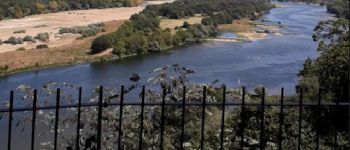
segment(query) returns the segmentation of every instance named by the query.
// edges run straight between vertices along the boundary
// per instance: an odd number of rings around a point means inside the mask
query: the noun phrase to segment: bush
[[[25,51],[27,49],[23,47],[19,47],[21,48],[16,49],[16,51]]]
[[[44,42],[48,41],[50,37],[49,38],[49,33],[45,32],[47,33],[42,33],[36,34],[38,35],[34,38],[37,39],[40,41]]]
[[[14,45],[18,44],[22,44],[23,42],[22,38],[18,37],[19,38],[13,37],[11,37],[7,40],[3,42],[5,43]]]
[[[27,42],[31,42],[35,43],[36,42],[35,38],[29,35],[28,35],[24,37],[23,40],[23,41]]]
[[[9,66],[7,65],[3,66],[0,66],[0,71],[5,71],[9,69]]]
[[[185,28],[189,28],[190,26],[190,24],[186,21],[184,22],[182,27]]]
[[[98,37],[93,41],[91,48],[91,54],[96,54],[101,52],[107,49],[112,47],[112,42],[110,40],[109,36],[105,35]]]
[[[94,36],[98,33],[103,31],[103,28],[104,24],[102,23],[94,23],[96,24],[91,24],[85,27],[83,26],[79,26],[68,28],[69,27],[62,28],[59,30],[59,34],[69,33],[76,34],[80,34],[82,38],[93,36]]]
[[[12,32],[15,34],[26,33],[26,30],[19,30],[17,31]]]
[[[48,45],[46,44],[40,44],[42,45],[38,45],[37,44],[36,49],[43,49],[48,48]]]

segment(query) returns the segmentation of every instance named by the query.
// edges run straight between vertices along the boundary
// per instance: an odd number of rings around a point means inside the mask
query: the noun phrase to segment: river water
[[[269,35],[267,39],[251,42],[236,43],[224,42],[209,42],[178,48],[162,54],[152,54],[108,62],[90,63],[32,71],[6,76],[0,78],[0,100],[7,99],[9,95],[9,91],[17,87],[22,84],[26,84],[38,88],[44,84],[52,81],[69,83],[81,86],[88,90],[99,85],[111,86],[115,84],[127,84],[130,76],[134,73],[140,74],[143,84],[151,75],[148,73],[155,68],[171,64],[178,64],[193,69],[196,73],[189,77],[192,81],[202,83],[209,83],[217,79],[228,86],[235,87],[240,83],[251,89],[258,84],[261,84],[268,88],[270,93],[277,93],[278,89],[283,86],[289,94],[295,93],[295,85],[297,82],[297,73],[300,70],[305,59],[309,57],[314,58],[319,54],[316,52],[317,44],[312,39],[313,30],[320,20],[325,20],[330,16],[326,12],[326,8],[321,6],[292,3],[281,3],[283,7],[274,9],[262,18],[271,21],[280,21],[284,27],[280,30],[289,34],[277,35]]]

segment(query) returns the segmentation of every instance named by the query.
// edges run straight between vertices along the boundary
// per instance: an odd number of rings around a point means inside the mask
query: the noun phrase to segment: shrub
[[[98,37],[93,41],[91,48],[91,52],[92,54],[96,54],[101,52],[107,49],[112,47],[112,42],[110,40],[109,36],[105,35]]]
[[[189,28],[190,26],[190,24],[186,21],[184,22],[182,27],[185,28]]]
[[[24,37],[23,40],[23,41],[27,42],[31,42],[35,43],[36,41],[34,37],[29,35],[28,35]]]
[[[85,27],[83,26],[79,26],[68,28],[69,27],[62,28],[59,30],[59,34],[69,33],[76,34],[80,34],[82,38],[93,36],[94,36],[98,33],[103,31],[104,30],[103,28],[104,24],[102,23],[96,23],[94,24],[89,24],[89,25]]]
[[[0,66],[0,71],[5,71],[9,69],[9,66],[7,65],[3,65],[5,66]]]
[[[43,49],[48,48],[48,45],[46,44],[40,44],[42,45],[38,45],[37,44],[36,49]]]
[[[21,48],[16,49],[16,51],[25,51],[27,49],[23,47],[19,47]]]
[[[3,42],[5,43],[14,45],[18,44],[22,44],[23,42],[22,38],[18,37],[19,38],[13,37],[11,37],[7,40]]]
[[[45,32],[47,33],[38,33],[36,37],[34,38],[37,39],[40,41],[44,42],[48,41],[50,37],[49,38],[49,33]]]
[[[12,32],[15,34],[26,33],[26,30],[19,30],[17,31]]]

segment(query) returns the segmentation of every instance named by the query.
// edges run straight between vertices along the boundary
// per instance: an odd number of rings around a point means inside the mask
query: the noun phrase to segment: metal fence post
[[[241,134],[240,145],[240,149],[243,150],[244,146],[244,136],[245,120],[245,92],[246,90],[244,86],[242,89],[242,96],[241,111]]]
[[[186,106],[185,108],[186,102],[186,86],[184,86],[183,89],[183,94],[182,109],[182,120],[181,124],[182,122],[181,131],[181,136],[180,145],[180,149],[182,150],[184,149],[183,145],[184,143],[184,138],[185,132],[184,134],[185,130],[185,110]]]
[[[162,101],[161,108],[161,125],[160,129],[161,127],[160,132],[160,150],[163,150],[164,148],[164,133],[165,117],[165,107],[166,91],[166,87],[163,87]]]
[[[60,101],[60,90],[58,87],[56,95],[56,110],[55,119],[54,134],[54,150],[57,150],[57,139],[58,129],[59,131],[58,127],[59,117]]]
[[[339,100],[336,100],[335,112],[334,121],[335,125],[334,136],[334,150],[337,150],[338,148],[338,126],[339,122],[337,118],[337,117],[339,113]]]
[[[76,135],[76,141],[75,145],[76,143],[75,149],[78,150],[80,149],[80,128],[81,124],[80,120],[81,116],[81,109],[82,93],[82,87],[79,87],[79,91],[78,104],[77,120]]]
[[[279,131],[278,140],[279,138],[278,145],[278,149],[281,150],[283,149],[282,145],[283,137],[283,128],[284,116],[283,112],[284,114],[283,110],[284,112],[284,88],[281,88],[281,92],[280,107],[279,123]]]
[[[8,146],[7,144],[8,150],[11,150],[11,143],[12,129],[13,113],[13,106],[14,96],[14,92],[12,91],[10,92],[10,96],[9,111],[9,117],[8,132]]]
[[[301,142],[302,134],[301,136],[302,122],[302,114],[303,98],[303,90],[304,89],[300,88],[300,96],[299,100],[300,98],[299,105],[299,114],[298,129],[298,150],[301,150],[302,140]]]
[[[204,148],[204,140],[205,136],[204,138],[205,124],[205,119],[206,103],[206,96],[207,88],[205,85],[203,88],[203,94],[202,109],[202,115],[201,130],[201,143],[200,147],[202,147],[199,149],[203,150]]]
[[[222,107],[221,105],[222,109],[221,123],[221,127],[220,142],[220,149],[223,150],[224,150],[224,135],[225,119],[225,114],[226,98],[226,86],[224,86],[223,89],[223,94]]]
[[[98,109],[98,117],[97,132],[97,150],[100,150],[101,148],[101,137],[102,133],[101,135],[102,127],[102,111],[103,95],[103,86],[100,86],[99,91]]]
[[[121,86],[120,102],[120,107],[119,118],[119,122],[118,137],[118,150],[121,150],[122,148],[122,138],[123,134],[122,127],[123,121],[122,123],[123,115],[124,99],[124,86]]]
[[[32,126],[31,141],[31,150],[34,150],[35,146],[35,133],[36,119],[37,103],[37,91],[35,88],[34,93],[33,101],[32,116]]]
[[[320,148],[320,129],[321,115],[320,117],[321,111],[321,89],[319,89],[318,96],[317,111],[317,123],[316,138],[316,150],[319,150]]]
[[[145,86],[142,87],[141,100],[142,98],[141,107],[140,122],[140,126],[139,141],[139,150],[142,150],[143,148],[143,138],[144,122],[144,114],[145,98]]]
[[[260,144],[259,146],[261,150],[265,149],[265,138],[264,140],[265,136],[264,138],[265,131],[264,126],[264,120],[265,104],[265,88],[263,88],[262,91],[262,95],[261,99],[262,97],[261,106],[261,111],[260,118],[261,116],[260,129]]]

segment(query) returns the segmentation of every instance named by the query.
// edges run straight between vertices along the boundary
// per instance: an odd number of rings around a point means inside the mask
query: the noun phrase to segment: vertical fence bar
[[[37,91],[35,88],[33,95],[34,93],[33,97],[33,101],[32,116],[32,126],[31,141],[31,150],[34,150],[35,144],[35,133],[36,119],[37,103]]]
[[[261,109],[261,114],[260,118],[261,116],[260,129],[260,146],[259,144],[260,150],[261,150],[265,149],[265,143],[264,136],[265,132],[264,125],[264,120],[265,104],[265,88],[262,89],[262,94]]]
[[[54,150],[57,150],[57,143],[58,127],[59,117],[60,101],[60,90],[58,87],[56,95],[56,109],[55,107],[56,111],[55,118],[54,135]]]
[[[337,150],[338,148],[338,131],[337,127],[338,129],[338,124],[339,122],[337,118],[339,110],[338,107],[339,109],[339,100],[336,100],[335,112],[334,121],[335,125],[334,128],[335,126],[334,135],[334,150]]]
[[[164,133],[165,117],[165,104],[166,92],[166,88],[164,85],[163,90],[162,98],[161,111],[161,123],[160,138],[160,150],[163,150],[164,149],[163,145],[164,147]]]
[[[284,88],[281,88],[281,92],[280,107],[279,123],[279,131],[278,140],[279,138],[278,145],[278,149],[281,150],[283,149],[282,145],[283,139],[283,127],[284,117],[283,112],[284,114],[283,110],[284,112]]]
[[[75,145],[76,143],[75,149],[78,150],[80,149],[80,128],[81,124],[80,120],[81,116],[81,109],[82,93],[82,87],[79,87],[79,91],[78,104],[77,120],[76,135],[76,141]]]
[[[299,97],[300,95],[299,101],[300,99],[299,104],[299,113],[298,128],[298,150],[301,150],[302,140],[301,142],[302,134],[301,136],[302,121],[302,113],[303,97],[303,90],[301,87],[300,92],[300,93]]]
[[[121,86],[120,101],[120,105],[119,120],[118,136],[118,150],[121,150],[122,148],[122,138],[123,134],[122,127],[123,121],[122,123],[123,118],[123,114],[124,100],[124,95],[125,91],[124,90],[124,86]]]
[[[97,150],[100,150],[101,148],[101,140],[102,124],[102,111],[103,95],[103,86],[100,86],[99,91],[98,109],[98,117],[97,132]]]
[[[201,150],[205,149],[204,148],[204,139],[205,123],[205,118],[206,102],[206,95],[207,89],[205,85],[203,88],[203,95],[202,110],[202,115],[201,130],[201,146],[200,144]]]
[[[12,129],[13,113],[13,106],[14,96],[14,92],[12,91],[10,92],[10,96],[9,111],[9,117],[8,132],[8,146],[7,144],[8,150],[11,150],[11,143]]]
[[[143,148],[143,138],[144,122],[144,114],[145,98],[145,86],[142,87],[141,100],[142,98],[141,103],[141,107],[140,122],[140,126],[139,141],[139,150],[142,150]]]
[[[224,150],[224,135],[225,119],[225,113],[226,97],[226,86],[224,86],[223,89],[223,95],[222,106],[222,110],[221,123],[221,127],[220,142],[221,142],[220,145],[220,149],[223,150]]]
[[[183,94],[182,109],[182,119],[181,134],[180,149],[182,150],[184,149],[183,145],[184,143],[185,127],[185,110],[186,106],[185,108],[186,102],[186,86],[184,86],[183,89]]]
[[[321,116],[320,117],[321,113],[321,89],[319,89],[318,96],[317,111],[317,123],[316,138],[316,150],[319,150],[320,148],[320,130]]]
[[[240,149],[243,150],[244,146],[244,136],[245,120],[245,90],[246,92],[245,87],[243,87],[242,90],[242,97],[241,112],[241,138],[240,145]]]

